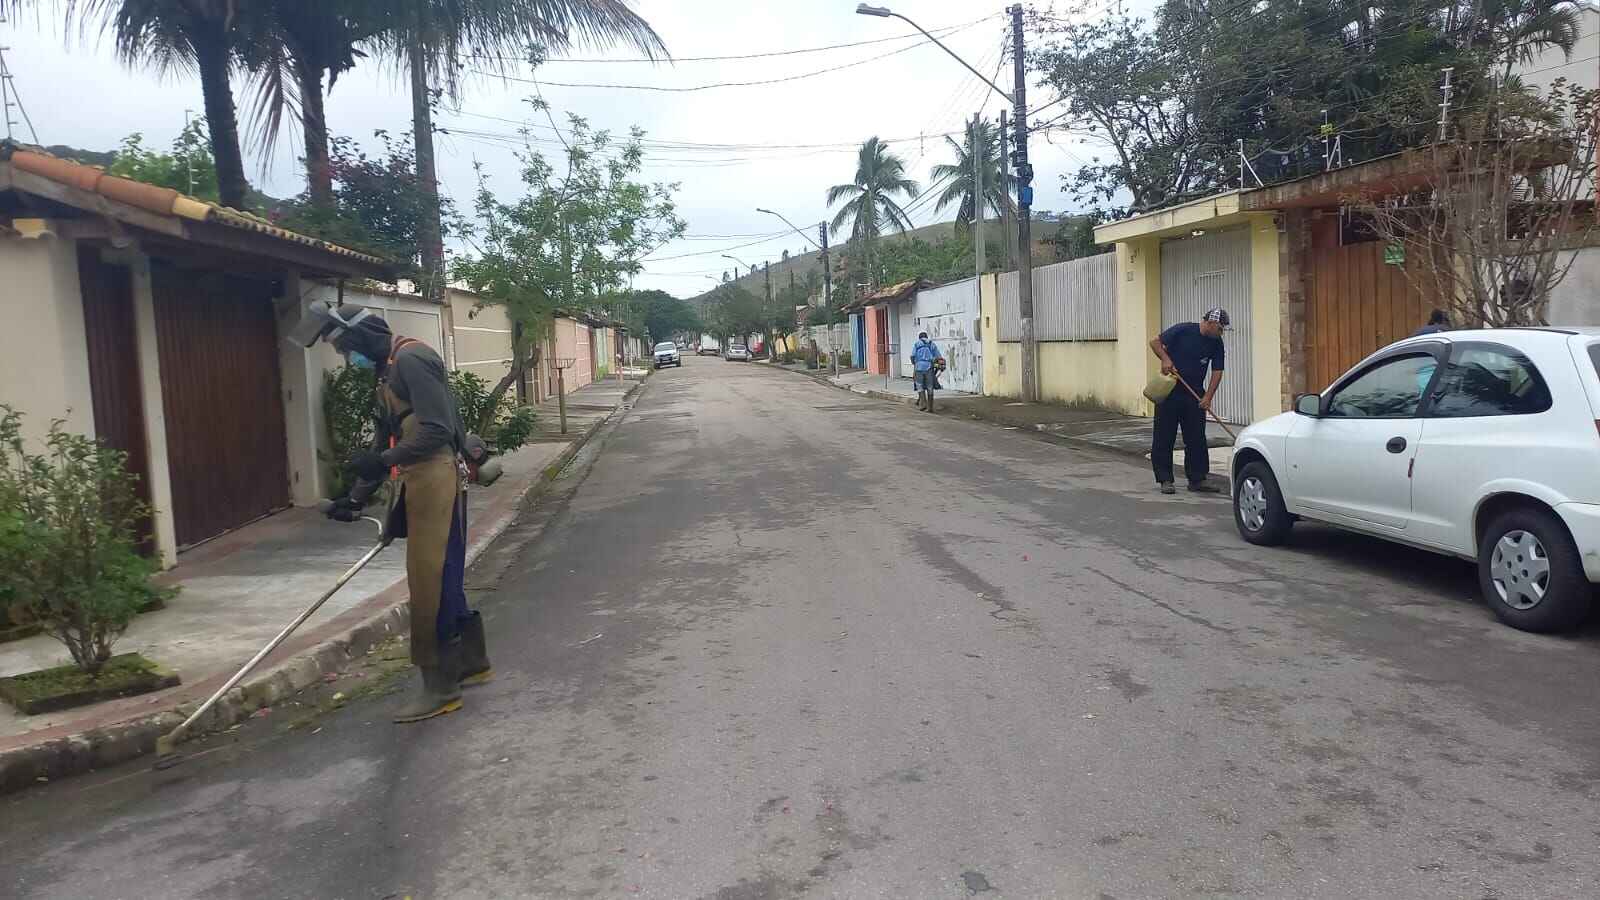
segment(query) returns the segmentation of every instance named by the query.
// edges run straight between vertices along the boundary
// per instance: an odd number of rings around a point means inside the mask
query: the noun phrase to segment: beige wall
[[[41,439],[53,419],[65,418],[67,430],[93,437],[94,429],[85,329],[74,242],[55,237],[24,239],[0,237],[0,303],[4,309],[5,328],[0,328],[0,401],[23,412],[26,438]]]
[[[1254,420],[1259,421],[1285,411],[1282,321],[1279,241],[1280,237],[1274,217],[1269,214],[1253,216],[1251,221],[1252,251],[1251,315],[1252,345],[1250,349]]]
[[[1119,370],[1122,342],[1118,341],[1040,342],[1038,350],[1039,378],[1041,397],[1046,402],[1100,406],[1137,414],[1142,410],[1126,401]],[[1021,395],[1021,343],[997,341],[996,315],[997,275],[989,274],[980,279],[980,314],[982,318],[984,394],[995,396],[1017,397]]]
[[[478,308],[476,296],[463,291],[449,290],[449,297],[453,315],[452,340],[456,370],[474,373],[493,384],[505,376],[512,362],[512,325],[502,307],[490,305]]]

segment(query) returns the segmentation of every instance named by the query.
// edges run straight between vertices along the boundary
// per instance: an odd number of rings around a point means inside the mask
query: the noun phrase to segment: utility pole
[[[1023,6],[1019,3],[1010,8],[1013,30],[1014,91],[1013,95],[1016,148],[1012,155],[1018,182],[1018,258],[1017,263],[1022,372],[1022,400],[1035,403],[1039,398],[1037,370],[1037,347],[1034,337],[1031,241],[1032,168],[1028,160],[1028,139],[1025,54],[1023,26]]]
[[[1000,210],[1005,249],[1005,264],[1004,269],[1008,271],[1016,266],[1016,238],[1008,182],[1011,171],[1009,159],[1010,137],[1008,129],[1008,113],[1003,107],[999,113],[999,144],[1001,187],[1001,192],[1006,201]]]
[[[828,310],[828,317],[831,324],[831,319],[833,308],[831,304],[831,269],[829,263],[829,238],[827,221],[822,221],[819,225],[819,230],[823,276],[824,307]],[[838,377],[838,348],[834,347],[831,355],[834,377]]]
[[[981,275],[986,269],[986,248],[982,234],[984,196],[983,173],[983,166],[986,148],[981,140],[981,111],[974,114],[969,140],[969,149],[973,162],[974,194],[973,227],[973,237],[975,248],[975,266],[977,275]]]
[[[770,262],[764,261],[763,266],[765,289],[766,309],[768,314],[767,333],[769,360],[775,362],[777,358],[774,336],[775,327],[773,301],[770,277]]]

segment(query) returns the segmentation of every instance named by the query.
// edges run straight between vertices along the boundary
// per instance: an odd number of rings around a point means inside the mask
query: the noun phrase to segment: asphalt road
[[[542,538],[503,552],[473,579],[489,625],[498,679],[469,693],[465,711],[418,726],[388,725],[386,695],[332,712],[318,732],[259,729],[230,749],[159,774],[134,766],[49,785],[0,801],[0,894],[22,897],[647,898],[940,897],[1593,897],[1600,893],[1599,628],[1563,639],[1502,628],[1477,601],[1469,566],[1322,528],[1301,527],[1291,548],[1261,551],[1238,540],[1224,500],[1157,496],[1140,461],[1062,447],[990,426],[929,416],[756,367],[695,359],[653,378]]]

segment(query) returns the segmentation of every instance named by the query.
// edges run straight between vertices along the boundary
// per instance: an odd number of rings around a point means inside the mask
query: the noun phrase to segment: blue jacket
[[[919,339],[912,351],[912,359],[916,371],[921,372],[930,370],[933,366],[933,361],[941,355],[937,345],[931,340]]]

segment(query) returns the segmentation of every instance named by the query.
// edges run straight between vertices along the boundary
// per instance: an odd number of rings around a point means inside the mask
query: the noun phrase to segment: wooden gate
[[[147,507],[152,506],[146,425],[141,390],[141,376],[131,270],[125,266],[103,263],[96,249],[79,245],[78,266],[87,344],[94,427],[98,442],[126,453],[126,469],[137,478],[135,493]],[[138,525],[142,552],[154,553],[153,523],[148,516]]]
[[[1307,390],[1321,391],[1362,358],[1390,343],[1411,335],[1426,322],[1433,301],[1409,281],[1400,265],[1384,264],[1384,242],[1368,240],[1341,244],[1338,218],[1326,217],[1313,223],[1306,310]]]
[[[876,330],[874,351],[877,356],[877,374],[888,374],[890,370],[890,344],[889,319],[887,307],[881,306],[871,309],[872,314],[875,318]]]
[[[288,505],[289,490],[286,440],[271,283],[217,273],[180,270],[161,262],[152,263],[152,277],[176,539],[181,548],[192,545]]]

